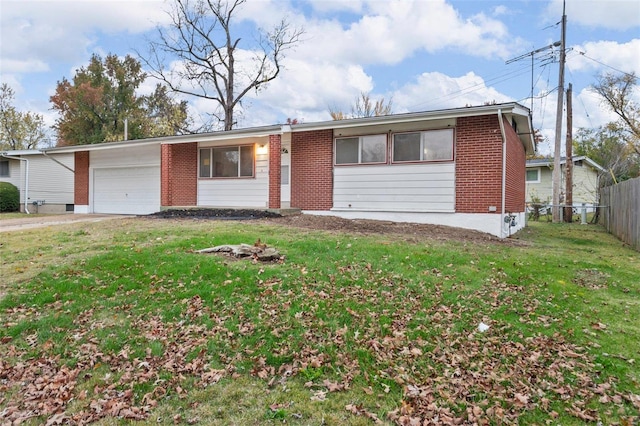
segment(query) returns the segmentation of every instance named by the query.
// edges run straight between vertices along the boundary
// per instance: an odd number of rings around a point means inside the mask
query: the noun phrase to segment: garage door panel
[[[160,207],[160,167],[146,167],[107,168],[94,170],[94,187],[93,191],[94,213],[130,214],[147,214],[157,212]]]

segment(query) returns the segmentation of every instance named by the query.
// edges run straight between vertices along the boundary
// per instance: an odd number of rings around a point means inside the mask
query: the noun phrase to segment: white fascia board
[[[292,132],[297,132],[319,130],[337,129],[401,123],[414,122],[424,120],[453,119],[461,117],[466,117],[497,114],[498,110],[502,110],[503,114],[510,113],[518,115],[528,116],[528,110],[516,103],[501,104],[441,110],[380,116],[328,121],[312,123],[304,123],[291,125]]]
[[[227,131],[205,133],[163,137],[144,139],[113,142],[108,142],[86,145],[76,145],[65,147],[48,148],[43,150],[48,153],[75,152],[80,151],[92,151],[114,149],[138,146],[174,144],[230,140],[251,137],[265,137],[270,135],[282,133],[282,126],[278,125],[274,126],[269,126]]]
[[[597,163],[588,157],[582,157],[584,161],[591,165],[594,168],[601,172],[605,171],[604,167],[601,166]]]
[[[39,150],[9,150],[5,151],[0,151],[1,156],[2,155],[15,156],[36,155],[42,155],[42,152]]]
[[[176,136],[164,139],[161,144],[173,144],[199,142],[208,142],[241,139],[251,137],[269,137],[267,136],[282,134],[284,126],[275,125],[271,126],[266,126],[235,130],[219,132],[206,133],[180,136]]]
[[[106,142],[97,144],[77,145],[61,147],[57,147],[44,149],[42,151],[50,154],[61,153],[70,153],[86,151],[95,151],[137,146],[142,146],[160,144],[162,140],[154,139],[145,139],[141,140],[135,140],[116,142]]]
[[[584,156],[579,156],[575,157],[571,157],[573,162],[582,161],[586,162],[594,168],[600,171],[604,171],[605,169],[594,161],[588,157]],[[553,164],[553,160],[537,162],[532,163],[527,162],[526,167],[528,168],[547,167],[551,167]],[[562,158],[559,164],[564,165],[566,162],[566,158]]]

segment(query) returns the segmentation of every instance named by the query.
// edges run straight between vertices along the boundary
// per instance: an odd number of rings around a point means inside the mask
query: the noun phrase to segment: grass
[[[0,362],[0,377],[13,377],[0,385],[0,419],[37,409],[42,414],[25,422],[38,425],[55,413],[73,420],[112,424],[139,417],[144,424],[199,423],[208,424],[372,424],[375,420],[401,423],[412,417],[445,416],[495,423],[576,424],[599,420],[608,424],[638,421],[640,363],[640,256],[595,225],[534,223],[516,235],[514,244],[484,244],[465,242],[406,241],[400,236],[375,236],[302,230],[258,222],[148,220],[139,218],[2,233],[0,302]],[[251,243],[259,238],[286,255],[284,263],[261,264],[193,253],[198,249],[221,244]],[[481,321],[491,327],[485,334],[475,330]],[[49,379],[47,386],[36,377]]]

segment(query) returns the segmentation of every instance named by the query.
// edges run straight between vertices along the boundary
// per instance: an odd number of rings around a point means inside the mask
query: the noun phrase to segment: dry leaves
[[[132,343],[106,351],[95,333],[111,329],[115,320],[92,308],[77,315],[72,329],[66,330],[69,363],[54,354],[61,343],[51,339],[41,342],[37,332],[25,335],[26,347],[21,350],[9,336],[0,340],[3,356],[0,360],[0,424],[17,424],[33,418],[46,419],[46,424],[86,424],[108,417],[132,420],[144,420],[167,395],[187,399],[193,384],[202,388],[239,377],[239,365],[248,365],[247,372],[272,387],[302,374],[306,379],[310,402],[321,404],[338,392],[360,392],[364,395],[395,395],[403,400],[385,419],[400,425],[473,424],[517,424],[519,417],[533,409],[546,413],[551,420],[561,415],[552,409],[559,400],[567,407],[564,412],[584,422],[599,421],[598,403],[605,410],[640,409],[640,395],[618,392],[615,378],[602,379],[587,350],[572,343],[557,325],[563,321],[540,308],[549,301],[539,301],[534,293],[521,299],[522,288],[508,284],[499,271],[487,285],[473,292],[459,292],[453,301],[444,292],[457,292],[454,276],[445,273],[447,267],[429,268],[424,274],[438,281],[409,285],[402,277],[391,276],[369,264],[340,266],[341,281],[304,266],[299,268],[301,278],[293,291],[282,278],[256,278],[255,294],[229,302],[220,300],[206,301],[198,294],[175,302],[182,313],[170,321],[158,315],[135,313],[125,305],[116,313],[148,348],[141,354]],[[496,312],[517,314],[521,324],[549,332],[526,334],[507,323],[492,318]],[[6,325],[41,315],[37,310],[21,306],[5,311]],[[346,411],[378,424],[383,422],[374,408],[355,403],[344,406]],[[171,285],[156,276],[149,276],[151,297],[171,294]],[[591,331],[608,332],[606,324],[593,321]],[[362,366],[356,352],[369,356],[372,365]],[[197,418],[174,417],[174,423],[197,422]],[[480,321],[492,325],[484,334],[476,330]],[[231,278],[222,284],[231,288],[237,283]],[[134,392],[135,387],[146,389],[141,395]],[[277,343],[266,347],[267,337]],[[27,351],[35,351],[40,355],[32,358]],[[254,300],[259,308],[249,309]],[[54,309],[66,309],[60,303]]]

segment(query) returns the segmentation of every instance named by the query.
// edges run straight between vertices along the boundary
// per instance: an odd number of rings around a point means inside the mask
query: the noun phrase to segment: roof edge
[[[545,158],[543,159],[535,159],[526,161],[526,167],[552,166],[554,162],[553,158]],[[601,171],[605,171],[605,168],[601,166],[597,163],[588,157],[583,155],[584,156],[578,156],[572,157],[572,162],[581,161],[585,161],[593,167]],[[566,164],[566,157],[561,157],[560,164]]]

